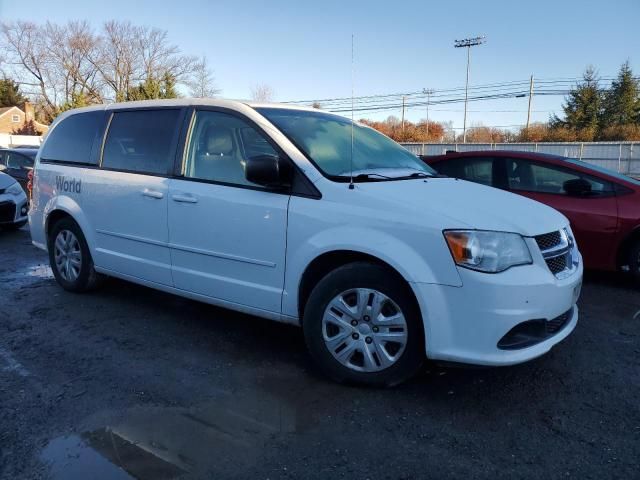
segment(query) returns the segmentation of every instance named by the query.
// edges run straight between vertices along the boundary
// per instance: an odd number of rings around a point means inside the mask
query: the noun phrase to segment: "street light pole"
[[[467,48],[467,68],[466,73],[465,96],[464,112],[463,135],[463,143],[466,143],[466,134],[467,114],[468,92],[468,88],[470,68],[470,50],[472,46],[480,45],[486,42],[486,38],[484,36],[475,37],[459,40],[454,40],[454,48]]]

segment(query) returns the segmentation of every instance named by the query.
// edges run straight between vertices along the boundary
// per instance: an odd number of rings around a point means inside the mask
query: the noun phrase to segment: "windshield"
[[[346,118],[322,112],[266,107],[256,109],[277,127],[325,174],[337,180],[348,180],[353,170],[354,177],[365,178],[372,180],[385,180],[435,175],[435,171],[429,167],[416,156],[389,138],[373,129],[355,123],[353,130],[353,164],[351,164],[352,138],[351,120]]]
[[[615,178],[621,180],[640,186],[640,181],[634,178],[617,172],[613,170],[602,167],[585,162],[580,160],[568,158],[563,159],[569,163],[572,163],[581,167],[591,169],[591,170],[605,174]]]

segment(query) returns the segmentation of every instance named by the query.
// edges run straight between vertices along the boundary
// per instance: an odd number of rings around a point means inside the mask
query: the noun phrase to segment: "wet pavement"
[[[581,320],[575,332],[547,356],[525,365],[498,369],[449,368],[429,364],[417,379],[390,391],[338,386],[317,375],[306,353],[301,332],[297,328],[239,314],[112,279],[95,293],[80,295],[63,292],[52,279],[45,254],[31,246],[27,229],[14,233],[0,231],[0,479],[50,479],[333,478],[409,479],[414,478],[634,478],[640,470],[640,311],[640,292],[623,278],[611,275],[587,275],[581,300]]]

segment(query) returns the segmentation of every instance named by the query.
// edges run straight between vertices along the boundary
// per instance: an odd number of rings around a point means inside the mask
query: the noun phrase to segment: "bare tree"
[[[3,23],[0,28],[2,35],[2,49],[6,58],[5,62],[14,76],[25,89],[26,94],[36,95],[41,98],[44,112],[47,117],[52,118],[57,114],[57,96],[55,90],[50,86],[54,83],[52,79],[52,73],[49,68],[51,64],[51,57],[41,30],[35,23],[22,21],[8,23]]]
[[[165,75],[169,75],[176,79],[176,81],[184,83],[192,73],[198,61],[196,57],[182,54],[178,46],[168,43],[168,31],[156,28],[138,27],[136,38],[141,59],[142,81],[149,80],[155,80]]]
[[[102,92],[104,83],[98,74],[98,69],[90,60],[91,56],[98,47],[98,39],[87,21],[71,21],[64,25],[58,25],[48,22],[42,29],[42,33],[49,47],[49,56],[51,80],[64,105],[72,107],[78,104],[98,103],[102,102]]]
[[[121,22],[112,20],[104,24],[102,34],[99,39],[98,48],[91,53],[89,60],[97,69],[109,92],[106,97],[119,101],[124,101],[130,88],[139,80],[137,69],[141,62],[140,53],[136,47],[136,27],[130,22]]]
[[[253,101],[260,102],[269,102],[273,101],[274,97],[274,90],[268,85],[263,83],[261,84],[256,84],[251,90],[251,97]]]
[[[88,22],[73,21],[63,25],[48,23],[42,26],[27,22],[4,23],[0,27],[1,34],[0,41],[13,77],[18,79],[27,95],[39,99],[40,111],[45,120],[52,120],[61,108],[74,107],[81,98],[81,103],[96,103],[102,101],[102,82],[96,69],[89,60],[90,52],[96,48],[97,40]]]
[[[163,95],[176,95],[175,86],[181,84],[192,88],[197,83],[198,93],[210,96],[217,93],[213,83],[213,75],[205,59],[183,54],[180,49],[169,41],[167,31],[157,28],[137,26],[127,21],[107,21],[97,34],[87,21],[71,21],[65,24],[47,23],[43,25],[22,21],[0,23],[0,71],[16,80],[21,86],[26,95],[37,105],[40,117],[47,121],[53,119],[61,110],[108,100],[125,101],[151,85],[167,85],[167,90]]]
[[[215,82],[215,78],[212,71],[209,67],[206,57],[203,56],[195,65],[190,79],[185,83],[189,88],[189,93],[192,97],[201,98],[213,97],[221,92],[216,87]]]
[[[94,51],[91,61],[98,71],[108,91],[106,97],[118,101],[126,101],[133,89],[144,83],[157,82],[169,76],[177,82],[186,84],[195,68],[197,62],[195,57],[182,54],[178,47],[169,43],[167,31],[161,29],[136,26],[128,21],[112,21],[105,22],[98,46]]]

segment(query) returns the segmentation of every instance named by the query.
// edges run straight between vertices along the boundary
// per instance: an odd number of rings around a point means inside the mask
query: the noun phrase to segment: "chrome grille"
[[[563,271],[567,268],[567,255],[563,255],[556,257],[546,259],[546,262],[549,268],[554,275],[559,273]]]
[[[562,239],[561,235],[559,231],[552,232],[540,235],[534,237],[541,251],[547,250],[555,247],[560,244]]]
[[[573,240],[565,229],[557,231],[551,232],[539,235],[534,237],[536,242],[549,269],[555,276],[560,277],[566,271],[571,269],[573,265],[572,260]]]

